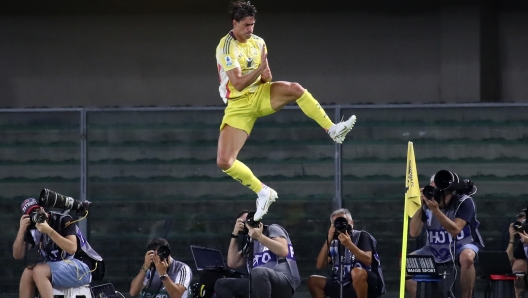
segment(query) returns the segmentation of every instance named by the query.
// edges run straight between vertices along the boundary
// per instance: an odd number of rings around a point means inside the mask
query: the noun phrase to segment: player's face
[[[245,40],[249,39],[253,33],[255,22],[255,18],[253,17],[245,17],[244,19],[239,22],[233,21],[233,25],[234,25],[233,31],[236,37],[239,37]]]

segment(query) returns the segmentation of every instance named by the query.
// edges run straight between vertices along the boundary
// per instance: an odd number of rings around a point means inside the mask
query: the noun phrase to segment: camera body
[[[162,261],[167,259],[171,253],[171,251],[169,247],[167,246],[161,246],[157,249],[157,253],[160,258]]]
[[[39,208],[38,209],[30,213],[29,216],[30,219],[32,224],[42,223],[46,221],[47,217],[46,212],[43,210]]]
[[[444,194],[444,190],[448,190],[460,195],[472,195],[476,193],[476,187],[473,182],[468,179],[462,181],[456,173],[450,171],[444,170],[439,170],[434,176],[434,182],[435,186],[428,185],[424,187],[422,192],[428,200],[434,200],[438,202],[443,198]]]
[[[259,227],[260,223],[260,221],[258,221],[254,220],[254,218],[255,212],[249,212],[244,223],[251,227],[255,228]]]
[[[513,222],[513,229],[517,232],[521,233],[525,231],[527,231],[528,233],[528,224],[527,222],[523,220],[524,221],[517,221]]]
[[[528,224],[526,221],[526,211],[528,210],[528,206],[527,208],[523,209],[517,214],[516,219],[512,224],[514,230],[517,232],[521,233],[525,231],[528,232]]]
[[[345,233],[345,232],[349,235],[353,234],[352,233],[352,227],[348,222],[348,220],[344,217],[338,217],[334,220],[333,225],[335,229],[333,239],[338,239],[338,238],[339,233]]]

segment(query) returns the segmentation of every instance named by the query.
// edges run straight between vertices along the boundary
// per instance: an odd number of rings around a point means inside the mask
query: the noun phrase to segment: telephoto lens
[[[88,201],[83,201],[83,202],[76,200],[71,197],[66,196],[50,190],[48,189],[42,189],[39,198],[39,205],[43,207],[47,207],[56,208],[67,210],[73,210],[82,211],[86,210],[88,206],[92,203]]]

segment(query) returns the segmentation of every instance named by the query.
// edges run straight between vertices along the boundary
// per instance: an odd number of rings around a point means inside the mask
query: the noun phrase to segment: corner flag
[[[406,178],[405,209],[405,213],[411,218],[421,206],[420,190],[416,165],[414,151],[412,142],[409,142],[408,145],[407,159],[406,174]]]
[[[421,207],[420,190],[416,165],[413,146],[413,143],[409,141],[408,144],[405,187],[406,189],[404,203],[403,230],[400,272],[400,298],[404,297],[406,265],[407,246],[408,230],[408,218],[413,216]]]

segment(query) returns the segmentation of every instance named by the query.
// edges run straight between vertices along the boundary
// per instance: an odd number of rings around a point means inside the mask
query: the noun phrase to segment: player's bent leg
[[[461,251],[459,256],[459,260],[461,268],[460,282],[461,286],[462,298],[471,298],[475,281],[475,273],[474,260],[477,254],[471,249],[467,248]]]
[[[243,130],[229,126],[230,125],[225,125],[223,129],[220,132],[218,141],[217,156],[217,165],[224,171],[230,168],[234,163],[236,159],[238,154],[248,138],[248,134]]]
[[[220,133],[218,144],[217,159],[217,164],[225,173],[257,193],[262,189],[262,184],[259,180],[246,165],[236,159],[239,152],[243,146],[248,136],[246,132],[240,129],[226,125]]]
[[[239,152],[243,146],[248,135],[244,130],[225,125],[221,131],[218,143],[217,161],[217,165],[227,174],[256,193],[258,196],[256,204],[256,212],[253,218],[258,221],[268,212],[269,207],[278,197],[276,191],[265,185],[261,182],[245,164],[236,159]]]
[[[324,290],[327,281],[326,277],[317,275],[311,275],[307,281],[307,285],[312,298],[325,298],[326,296]]]
[[[317,122],[320,126],[326,130],[328,130],[332,127],[333,123],[319,103],[311,94],[298,83],[282,82],[275,82],[271,84],[270,95],[271,105],[274,110],[278,110],[288,103],[295,101],[304,113],[310,118]]]
[[[26,268],[23,272],[20,280],[19,289],[19,297],[22,298],[33,298],[35,294],[35,284],[33,280],[33,274],[32,269],[30,269]]]
[[[367,298],[368,290],[368,285],[367,278],[368,280],[368,275],[366,270],[362,268],[354,267],[351,272],[352,283],[355,293],[356,291],[357,298]]]
[[[305,90],[300,84],[296,83],[289,82],[283,81],[272,82],[270,88],[270,98],[271,108],[276,111],[280,110],[286,105],[299,99],[303,94]]]

